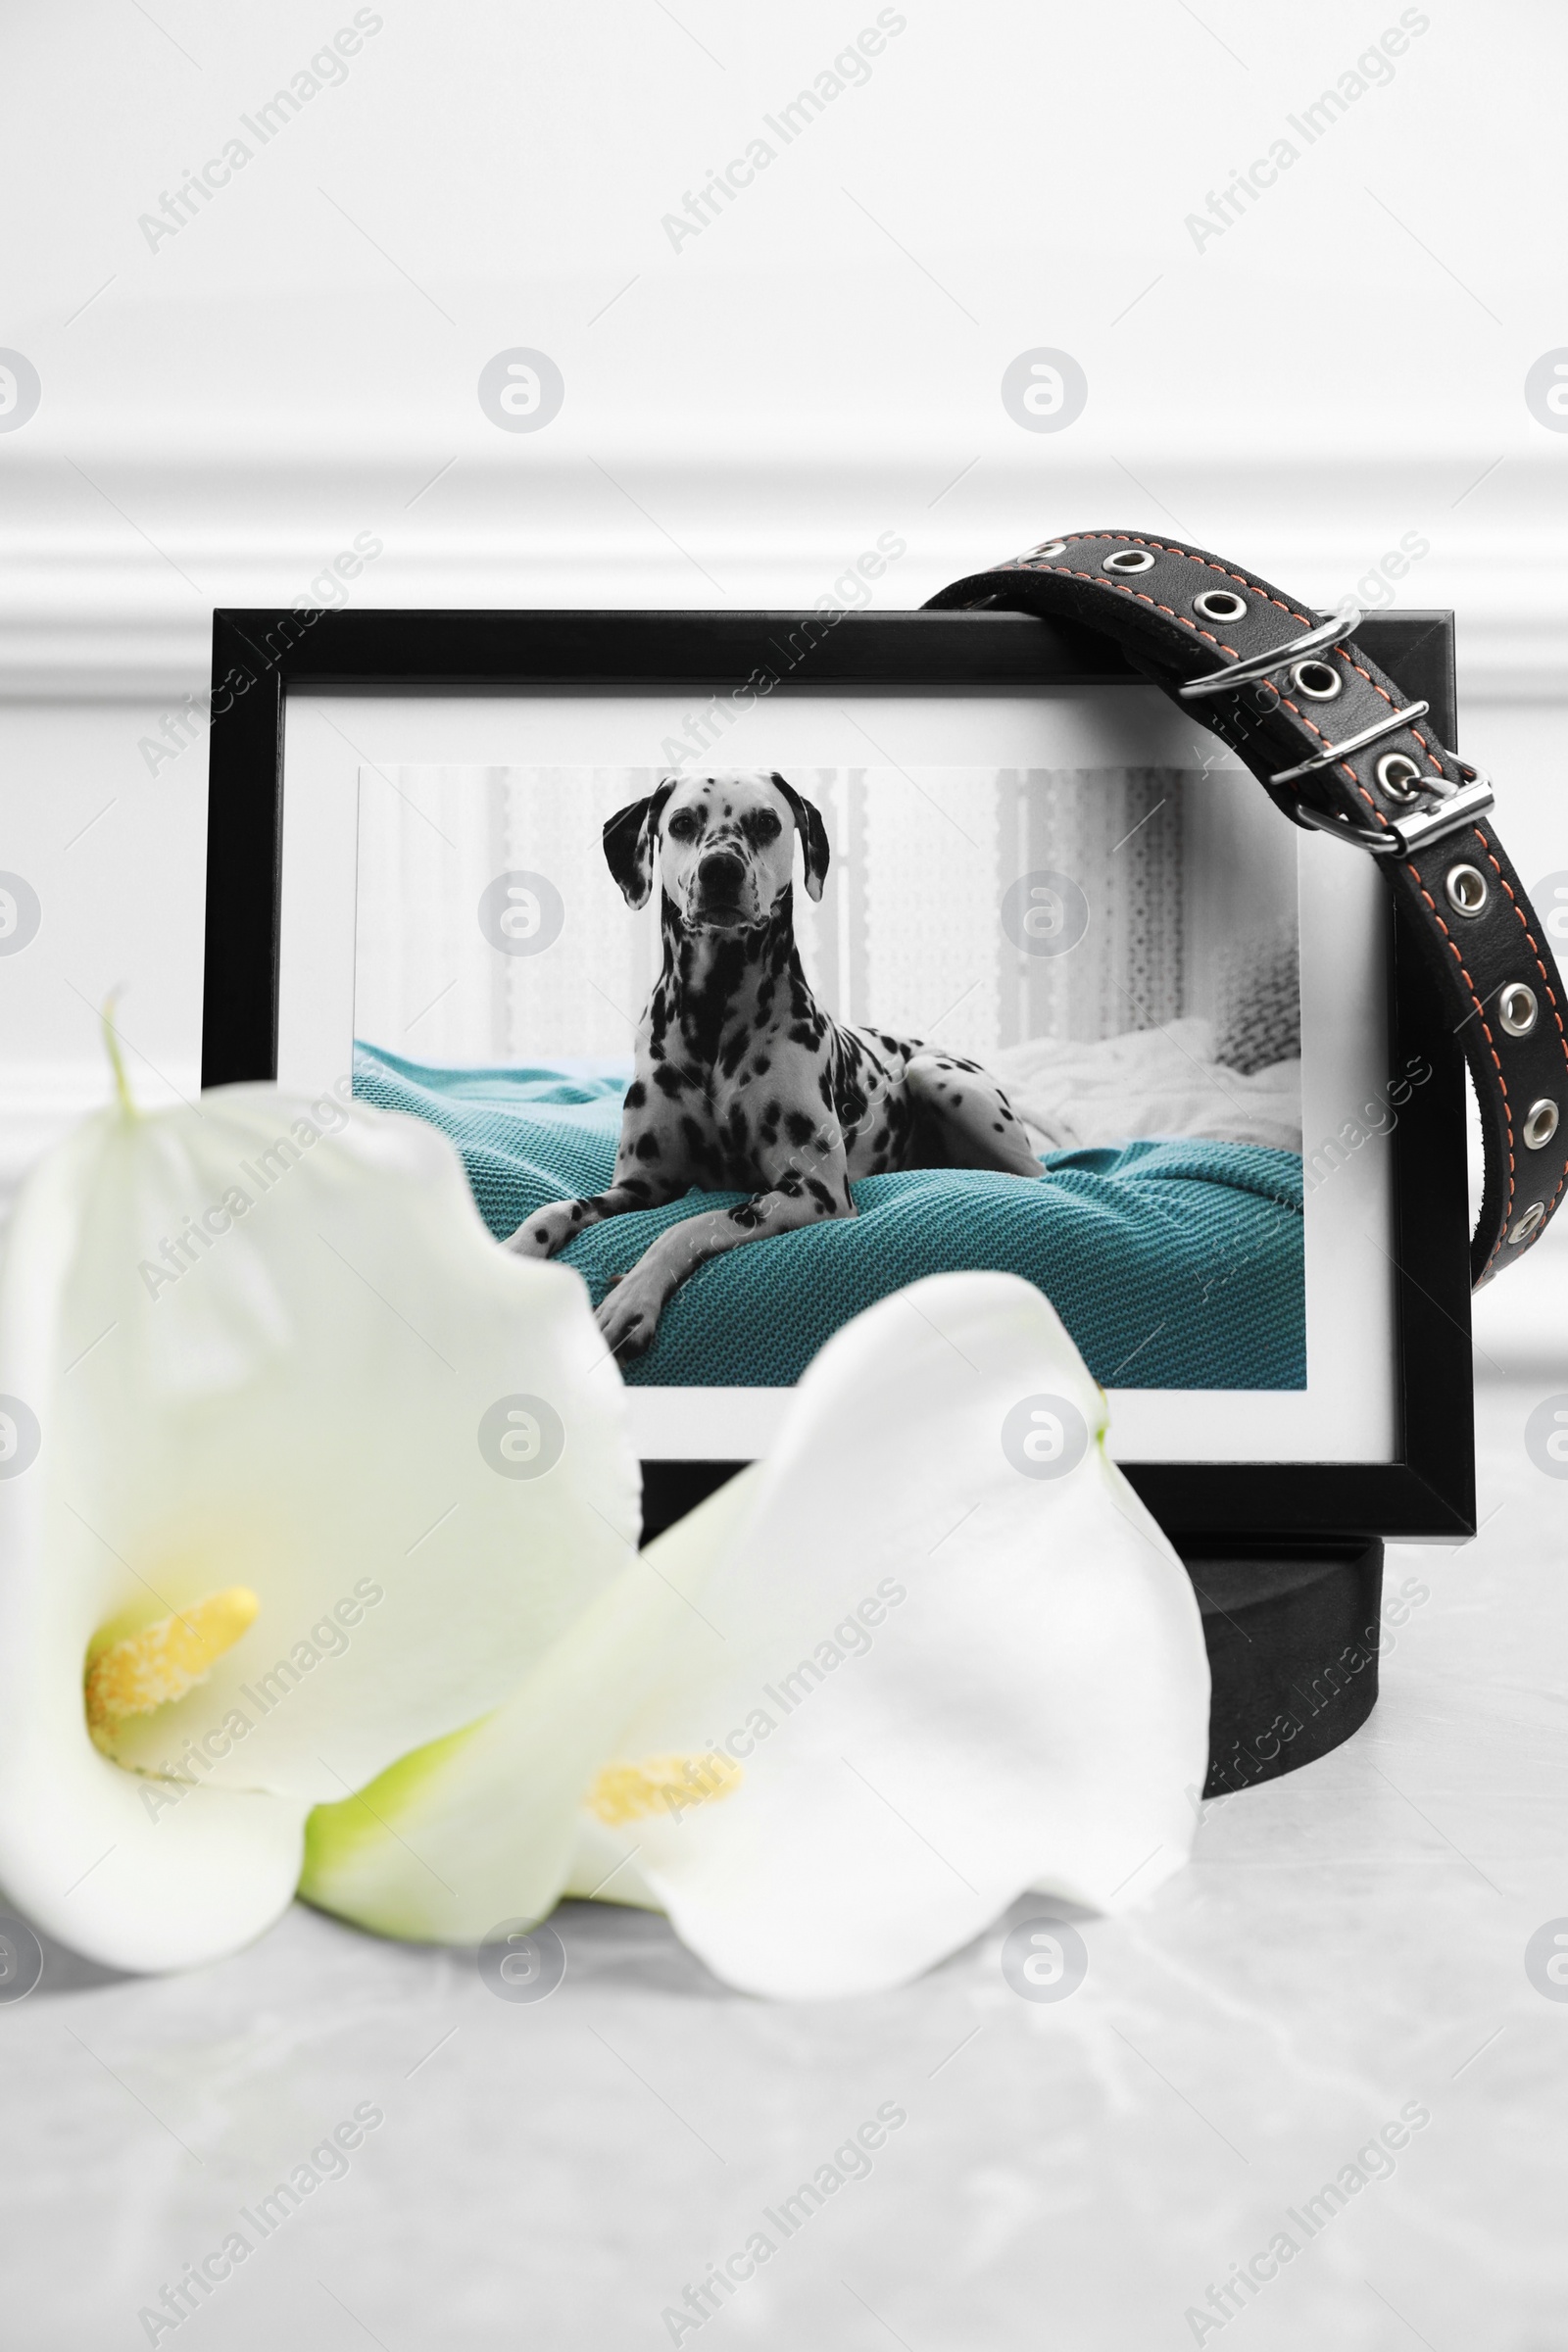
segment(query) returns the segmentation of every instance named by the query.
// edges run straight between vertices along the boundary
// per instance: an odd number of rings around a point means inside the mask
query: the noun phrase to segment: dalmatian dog
[[[830,851],[820,811],[778,774],[727,772],[662,780],[653,794],[611,816],[602,836],[609,868],[631,907],[648,902],[657,872],[662,893],[662,966],[638,1031],[612,1184],[596,1197],[547,1205],[531,1214],[503,1246],[521,1256],[551,1257],[599,1220],[675,1200],[692,1188],[746,1191],[744,1203],[698,1214],[663,1232],[607,1295],[596,1315],[608,1348],[622,1361],[646,1351],[672,1293],[702,1264],[730,1249],[856,1212],[852,1185],[886,1170],[961,1166],[1037,1179],[1043,1174],[1022,1125],[997,1084],[977,1063],[913,1039],[836,1023],[814,1003],[793,936],[794,846],[801,842],[807,895],[821,899]]]

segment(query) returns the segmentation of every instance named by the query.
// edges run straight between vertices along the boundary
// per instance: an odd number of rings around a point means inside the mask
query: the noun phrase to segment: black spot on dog
[[[814,1131],[814,1123],[807,1114],[797,1110],[793,1110],[788,1113],[785,1123],[785,1130],[791,1142],[799,1146],[810,1139]]]
[[[636,1156],[645,1161],[658,1160],[662,1155],[662,1149],[658,1135],[651,1130],[643,1133],[639,1138],[636,1145]]]
[[[686,1081],[680,1072],[671,1064],[664,1062],[655,1071],[655,1083],[665,1096],[671,1100],[678,1099],[686,1090]]]
[[[641,1080],[634,1080],[628,1089],[624,1101],[624,1108],[635,1110],[643,1107],[647,1100],[646,1089]]]

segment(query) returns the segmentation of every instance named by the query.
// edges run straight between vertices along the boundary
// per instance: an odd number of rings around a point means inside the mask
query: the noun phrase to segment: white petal
[[[219,1833],[192,1823],[222,1789],[236,1872],[192,1860],[211,1896],[191,1895],[188,1948],[221,1948],[235,1905],[270,1917],[309,1804],[361,1787],[413,1745],[445,1735],[497,1703],[631,1554],[638,1501],[619,1376],[597,1338],[581,1281],[566,1269],[511,1258],[489,1242],[451,1146],[423,1125],[325,1100],[315,1110],[265,1086],[207,1095],[200,1112],[94,1119],[35,1172],[17,1206],[0,1290],[0,1394],[23,1398],[42,1433],[35,1462],[0,1482],[0,1881],[23,1906],[48,1901],[48,1856],[38,1872],[40,1789],[54,1774],[71,1792],[53,1818],[122,1856],[88,1881],[113,1888],[125,1866],[125,1909],[93,1945],[62,1918],[57,1932],[116,1959],[158,1943],[152,1916],[182,1879],[175,1848],[199,1855]],[[188,1696],[120,1727],[121,1762],[197,1782],[176,1810],[146,1821],[135,1775],[105,1763],[87,1743],[80,1686],[87,1642],[108,1623],[130,1629],[236,1583],[260,1595],[257,1622]],[[485,1418],[530,1402],[507,1457]],[[189,1263],[172,1277],[163,1245],[183,1239]],[[247,1846],[268,1894],[245,1892]]]
[[[636,1870],[637,1831],[606,1830],[583,1810],[583,1798],[604,1762],[620,1754],[619,1734],[637,1694],[662,1681],[694,1641],[709,1646],[718,1642],[687,1598],[746,1512],[756,1470],[742,1474],[642,1553],[569,1630],[508,1703],[466,1734],[406,1758],[355,1799],[320,1808],[311,1817],[301,1893],[308,1899],[378,1932],[418,1940],[476,1942],[503,1920],[545,1917],[564,1890],[658,1904]]]
[[[762,1992],[828,1995],[869,1989],[910,1977],[981,1931],[1022,1890],[1041,1886],[1102,1909],[1149,1890],[1187,1857],[1195,1823],[1185,1789],[1204,1777],[1209,1685],[1200,1613],[1181,1561],[1103,1451],[1104,1402],[1050,1305],[1024,1282],[1003,1275],[946,1275],[896,1296],[841,1332],[807,1373],[780,1447],[702,1592],[702,1609],[723,1635],[722,1665],[696,1653],[622,1730],[626,1755],[716,1747],[732,1753],[754,1709],[772,1720],[745,1755],[746,1782],[735,1794],[643,1822],[638,1866],[686,1940],[726,1980]],[[1026,1475],[1003,1447],[1004,1423],[1015,1405],[1044,1395],[1080,1413],[1089,1442],[1078,1466],[1061,1475]]]
[[[330,1869],[307,1886],[319,1898],[398,1933],[473,1937],[507,1917],[541,1914],[562,1884],[590,1892],[621,1855],[630,1859],[602,1891],[663,1900],[684,1938],[725,1979],[758,1991],[830,1996],[906,1980],[968,1939],[1032,1886],[1103,1907],[1144,1894],[1186,1857],[1194,1825],[1184,1790],[1204,1774],[1209,1688],[1200,1614],[1181,1562],[1102,1450],[1104,1402],[1049,1304],[1015,1277],[949,1274],[885,1300],[839,1334],[805,1376],[778,1451],[675,1529],[569,1634],[518,1696],[451,1756],[410,1773],[395,1826],[449,1885],[440,1895],[368,1825],[356,1841],[356,1886]],[[564,1810],[605,1761],[717,1750],[743,1760],[745,1780],[732,1793],[608,1831],[585,1815],[574,1863],[564,1864]],[[1025,1473],[1002,1445],[1008,1412],[1045,1396],[1081,1417],[1086,1449],[1066,1475]]]
[[[79,1951],[118,1968],[150,1972],[197,1965],[245,1945],[273,1923],[293,1899],[301,1865],[307,1805],[300,1799],[157,1782],[124,1772],[83,1743],[61,1743],[48,1761],[38,1745],[7,1771],[0,1879],[8,1897],[34,1924]]]

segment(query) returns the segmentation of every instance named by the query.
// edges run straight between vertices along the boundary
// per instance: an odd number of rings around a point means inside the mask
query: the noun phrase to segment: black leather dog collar
[[[1375,856],[1408,914],[1474,1077],[1485,1142],[1485,1193],[1471,1250],[1475,1286],[1524,1254],[1545,1229],[1568,1183],[1568,1046],[1562,982],[1543,929],[1487,815],[1494,802],[1489,781],[1421,727],[1428,705],[1410,703],[1350,639],[1362,613],[1350,607],[1326,619],[1240,567],[1201,550],[1127,531],[1073,532],[942,590],[925,609],[1008,609],[1078,621],[1113,637],[1134,665],[1235,750],[1293,822],[1319,828]]]

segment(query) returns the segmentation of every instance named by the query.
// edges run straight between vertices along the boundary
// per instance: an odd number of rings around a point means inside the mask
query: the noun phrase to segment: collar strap
[[[1568,1180],[1568,1046],[1562,981],[1544,930],[1490,820],[1490,781],[1435,739],[1424,703],[1410,703],[1352,640],[1362,616],[1352,606],[1326,619],[1247,571],[1202,550],[1125,531],[1073,532],[942,590],[925,610],[1004,609],[1076,621],[1117,640],[1131,663],[1234,750],[1288,817],[1375,856],[1405,914],[1474,1077],[1485,1145],[1485,1195],[1470,1251],[1476,1287],[1533,1248],[1557,1208]]]

